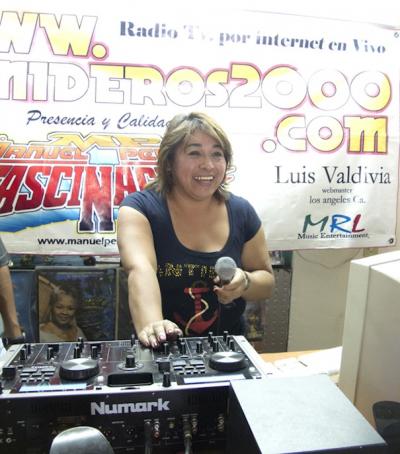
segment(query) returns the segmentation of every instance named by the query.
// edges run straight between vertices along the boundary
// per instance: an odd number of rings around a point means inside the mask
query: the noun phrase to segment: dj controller
[[[243,336],[232,336],[225,332],[222,336],[179,338],[165,343],[157,349],[146,348],[135,339],[93,342],[80,339],[76,342],[24,344],[10,347],[2,361],[0,396],[0,452],[37,454],[48,453],[54,438],[64,430],[78,426],[93,426],[106,437],[115,453],[132,452],[176,453],[183,452],[183,438],[189,434],[193,448],[201,450],[224,448],[226,440],[226,428],[229,410],[229,387],[232,380],[251,380],[265,378],[262,360]]]

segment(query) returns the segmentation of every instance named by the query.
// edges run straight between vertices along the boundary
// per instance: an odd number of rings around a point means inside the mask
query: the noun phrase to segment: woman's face
[[[174,178],[174,184],[173,191],[177,191],[195,200],[203,200],[213,196],[218,188],[224,180],[226,171],[226,162],[223,150],[218,142],[206,133],[197,130],[189,139],[186,143],[181,145],[176,151],[173,168]]]
[[[76,309],[76,304],[74,299],[72,296],[65,294],[61,294],[56,302],[53,307],[53,322],[62,327],[68,326],[72,324],[74,320]]]

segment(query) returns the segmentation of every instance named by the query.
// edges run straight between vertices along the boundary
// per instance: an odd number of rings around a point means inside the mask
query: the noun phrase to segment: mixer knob
[[[218,352],[219,350],[219,345],[217,340],[215,340],[212,347],[213,351],[214,352]]]
[[[49,360],[53,358],[54,356],[54,351],[52,347],[50,346],[47,347],[46,356],[47,360]]]
[[[20,352],[19,356],[21,361],[25,361],[27,358],[27,352],[26,348],[22,348],[20,351]]]
[[[77,342],[82,350],[84,346],[84,338],[80,336],[79,338],[78,336]]]
[[[211,355],[209,362],[210,367],[215,370],[220,371],[228,372],[232,372],[240,370],[246,367],[246,358],[244,354],[239,352],[225,351],[223,352],[218,352]]]
[[[213,341],[213,332],[211,331],[209,332],[208,333],[208,341],[211,345]]]
[[[182,342],[179,346],[179,350],[182,355],[186,355],[187,351],[187,346],[185,342]]]
[[[128,368],[135,368],[136,365],[135,356],[131,354],[127,354],[125,360],[125,367]]]
[[[196,352],[199,354],[203,353],[203,346],[202,341],[197,341],[196,344]]]
[[[162,359],[158,361],[158,366],[159,370],[161,373],[165,372],[169,372],[171,367],[170,361],[168,360]]]
[[[92,342],[94,343],[90,343],[90,352],[91,350],[91,349],[94,345],[97,349],[98,353],[100,353],[102,350],[102,343],[100,342]]]
[[[97,345],[92,345],[91,348],[91,357],[92,359],[96,359],[98,358],[99,350]]]
[[[171,386],[171,382],[170,373],[168,372],[164,372],[163,375],[163,379],[162,386],[165,387],[169,387]]]
[[[223,331],[223,338],[224,342],[227,342],[229,332],[227,331]]]
[[[165,355],[168,355],[170,351],[169,345],[168,342],[164,342],[166,343],[163,343],[163,351]]]
[[[24,344],[24,348],[26,348],[28,357],[31,353],[31,344],[27,343],[29,344]]]
[[[132,335],[131,333],[130,339],[130,343],[132,347],[135,345],[136,337],[134,333]]]
[[[235,351],[235,343],[234,339],[230,339],[229,344],[229,348],[231,351]]]
[[[73,358],[80,358],[81,356],[81,350],[79,346],[77,345],[74,347]]]
[[[76,358],[63,362],[60,367],[59,373],[61,378],[69,380],[85,380],[99,373],[99,366],[97,361],[91,359],[85,358]]]

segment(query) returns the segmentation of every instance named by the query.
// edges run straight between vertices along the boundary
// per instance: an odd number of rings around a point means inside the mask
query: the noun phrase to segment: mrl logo
[[[170,401],[164,401],[159,397],[157,401],[147,402],[128,403],[112,404],[107,404],[104,402],[97,403],[95,402],[91,402],[91,415],[102,415],[119,414],[136,413],[158,411],[170,411],[169,405]]]
[[[361,219],[361,214],[358,214],[353,218],[349,216],[340,214],[336,214],[329,216],[325,216],[318,220],[313,220],[311,217],[311,213],[305,216],[302,234],[298,234],[299,238],[308,238],[307,233],[309,231],[309,227],[319,226],[319,232],[321,233],[328,227],[330,233],[334,235],[337,233],[352,234],[358,234],[366,230],[363,228],[359,228],[359,224]]]

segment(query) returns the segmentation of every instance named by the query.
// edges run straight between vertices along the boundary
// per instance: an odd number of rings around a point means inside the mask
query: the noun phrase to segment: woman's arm
[[[173,336],[182,333],[173,322],[163,319],[160,289],[156,275],[157,264],[151,227],[146,217],[138,211],[129,207],[121,207],[119,211],[118,222],[117,240],[122,264],[128,277],[129,307],[135,328],[140,341],[145,345],[155,347],[166,340],[168,336]]]
[[[11,277],[9,269],[7,265],[5,265],[0,267],[0,313],[3,319],[4,331],[4,336],[12,339],[21,336],[22,332],[18,322],[18,318],[15,303]]]
[[[241,256],[242,268],[237,268],[234,276],[231,282],[221,287],[216,287],[215,290],[221,303],[226,304],[237,298],[242,297],[247,300],[254,301],[262,300],[271,297],[275,282],[273,271],[269,255],[264,232],[261,226],[254,237],[245,243]]]
[[[242,295],[245,299],[254,301],[266,299],[271,297],[275,284],[275,280],[264,232],[262,225],[256,235],[244,245],[241,259],[243,270],[248,273],[249,285],[246,291]]]

